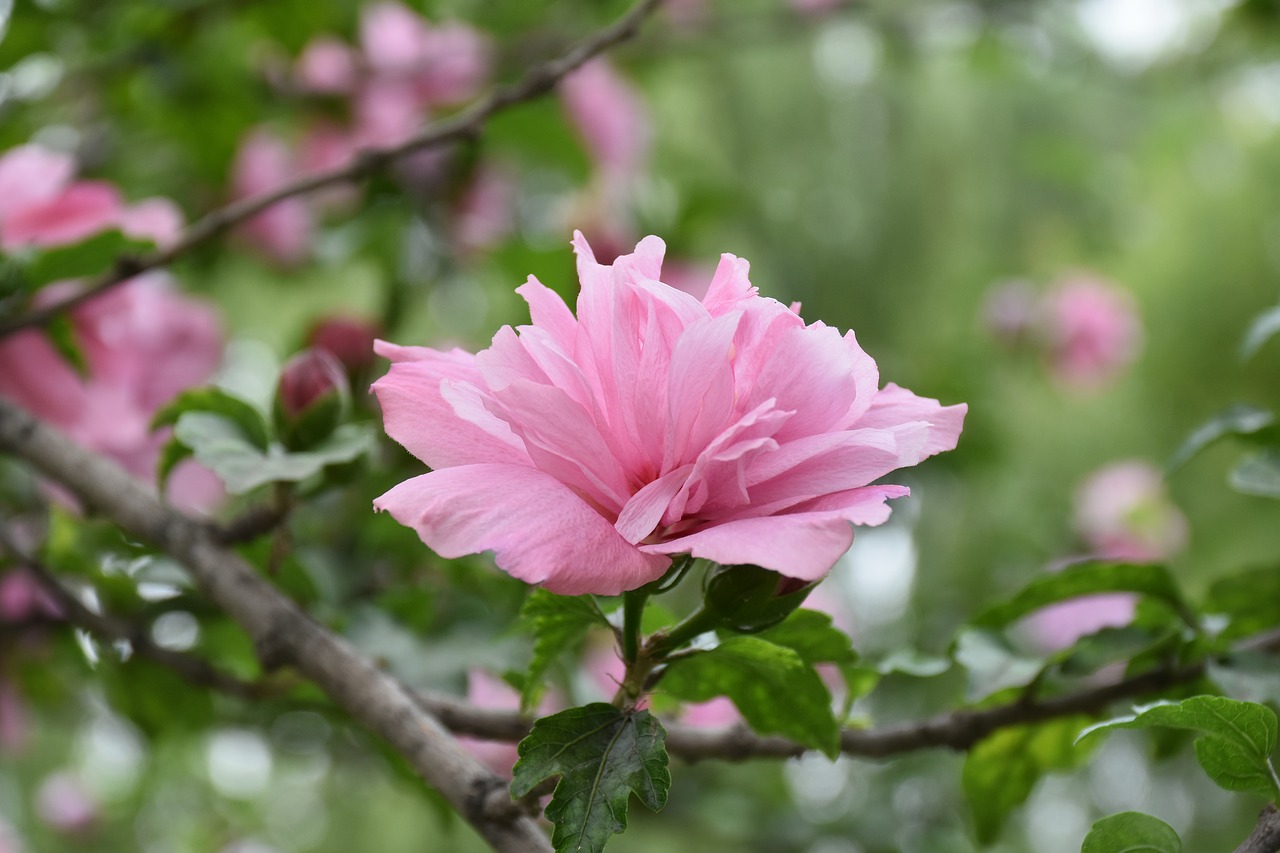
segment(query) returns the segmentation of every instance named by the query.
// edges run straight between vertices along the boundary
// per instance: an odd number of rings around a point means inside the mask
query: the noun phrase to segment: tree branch
[[[615,45],[634,36],[647,18],[664,0],[638,0],[627,12],[612,24],[596,32],[560,56],[532,69],[515,83],[496,88],[457,114],[428,126],[405,142],[389,147],[363,149],[345,166],[308,175],[266,193],[237,201],[209,213],[192,224],[170,247],[140,256],[119,257],[111,270],[96,278],[75,295],[0,323],[0,339],[22,329],[44,326],[63,313],[142,273],[166,266],[242,222],[287,199],[309,194],[328,187],[360,180],[409,154],[479,136],[487,122],[496,114],[549,93],[568,74]]]
[[[1280,853],[1280,811],[1275,804],[1269,804],[1260,813],[1258,821],[1251,834],[1233,853]]]
[[[543,853],[552,849],[536,822],[511,802],[505,781],[492,774],[458,744],[439,720],[424,709],[409,689],[354,650],[347,642],[318,624],[238,557],[224,548],[206,526],[175,511],[112,462],[87,451],[11,403],[0,398],[0,449],[15,454],[132,536],[153,543],[180,561],[203,591],[250,635],[266,669],[292,665],[322,688],[336,704],[365,726],[385,739],[500,853]]]

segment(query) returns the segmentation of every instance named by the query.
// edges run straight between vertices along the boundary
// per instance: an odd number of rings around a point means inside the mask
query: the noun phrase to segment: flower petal
[[[928,435],[919,459],[954,449],[957,444],[967,410],[967,403],[943,407],[936,399],[917,396],[912,392],[893,383],[889,383],[875,395],[870,408],[853,425],[858,428],[891,428],[915,421],[928,423]]]
[[[671,562],[665,556],[643,553],[623,539],[612,525],[563,483],[530,467],[497,464],[475,464],[435,471],[406,481],[377,499],[373,504],[416,532],[424,542],[443,557],[453,558],[485,551],[495,551],[497,565],[514,577],[564,595],[592,594],[615,595],[660,578]]]

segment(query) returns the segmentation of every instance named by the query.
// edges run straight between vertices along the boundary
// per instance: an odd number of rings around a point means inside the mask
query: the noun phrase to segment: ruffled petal
[[[871,428],[886,429],[912,422],[925,422],[928,426],[928,435],[923,447],[920,459],[954,449],[957,444],[967,411],[967,403],[943,407],[936,399],[921,397],[893,383],[889,383],[876,394],[870,408],[853,424],[858,428]]]
[[[375,508],[389,512],[397,521],[415,530],[425,544],[447,559],[493,550],[499,567],[520,580],[545,586],[549,591],[566,595],[592,594],[616,595],[658,579],[671,563],[664,555],[642,553],[619,535],[612,525],[565,485],[549,475],[528,467],[496,464],[475,464],[435,471],[404,482],[374,501]]]

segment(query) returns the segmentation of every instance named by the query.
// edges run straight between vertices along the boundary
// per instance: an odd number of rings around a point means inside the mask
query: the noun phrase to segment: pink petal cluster
[[[1188,534],[1187,519],[1168,497],[1162,473],[1157,467],[1143,460],[1128,460],[1108,465],[1090,475],[1077,490],[1075,501],[1075,527],[1092,555],[1100,558],[1136,562],[1151,562],[1170,559],[1185,547]],[[1068,647],[1082,637],[1107,627],[1120,627],[1133,621],[1136,597],[1125,592],[1081,597],[1042,609],[1028,623],[1028,629],[1039,645],[1050,651]]]
[[[702,301],[661,282],[664,243],[652,236],[610,265],[599,265],[581,234],[575,234],[580,289],[576,317],[557,294],[532,277],[518,291],[530,305],[532,325],[498,330],[489,348],[477,354],[378,343],[378,352],[394,363],[375,387],[388,433],[434,470],[401,484],[374,501],[445,558],[493,550],[499,566],[513,576],[561,594],[617,594],[660,578],[675,555],[689,553],[725,564],[757,564],[803,580],[821,578],[851,544],[853,524],[876,525],[889,518],[888,499],[909,493],[902,485],[871,485],[882,476],[956,446],[967,406],[944,406],[892,384],[880,389],[877,366],[853,338],[821,323],[807,324],[785,304],[757,295],[744,260],[725,254]]]
[[[237,199],[259,195],[305,175],[347,165],[362,149],[393,146],[405,141],[422,128],[435,109],[462,103],[476,96],[487,79],[491,65],[490,46],[480,33],[460,23],[433,25],[399,2],[378,2],[362,9],[358,48],[329,35],[317,37],[304,48],[293,69],[293,81],[302,92],[345,98],[349,120],[342,123],[320,118],[307,126],[294,147],[268,128],[254,128],[243,138],[232,174],[233,194]],[[340,207],[350,202],[351,194],[340,188],[307,201],[292,199],[277,205],[250,221],[240,232],[269,258],[286,265],[296,264],[307,256],[317,208]],[[431,151],[408,158],[405,173],[420,180],[439,171],[441,154]]]
[[[1010,347],[1031,345],[1041,349],[1054,377],[1065,387],[1079,391],[1097,390],[1113,379],[1132,363],[1142,346],[1143,328],[1135,300],[1129,292],[1093,276],[1077,275],[1062,279],[1046,293],[1040,295],[1028,282],[1016,281],[999,285],[990,292],[983,306],[983,322],[996,339]]]
[[[181,231],[182,215],[171,201],[155,198],[129,206],[114,186],[103,182],[73,180],[75,165],[72,156],[35,145],[22,145],[0,155],[0,250],[11,251],[25,247],[50,247],[75,243],[102,231],[117,228],[131,236],[152,240],[162,246],[172,243]]]

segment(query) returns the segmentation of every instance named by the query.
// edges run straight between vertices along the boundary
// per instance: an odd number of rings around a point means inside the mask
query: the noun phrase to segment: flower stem
[[[703,607],[691,614],[678,624],[673,627],[664,635],[655,635],[648,652],[652,656],[659,659],[685,645],[699,635],[713,629],[720,621],[719,615]]]
[[[648,594],[638,590],[624,592],[623,601],[623,621],[622,642],[623,660],[629,667],[636,662],[639,651],[639,641],[642,617]]]

